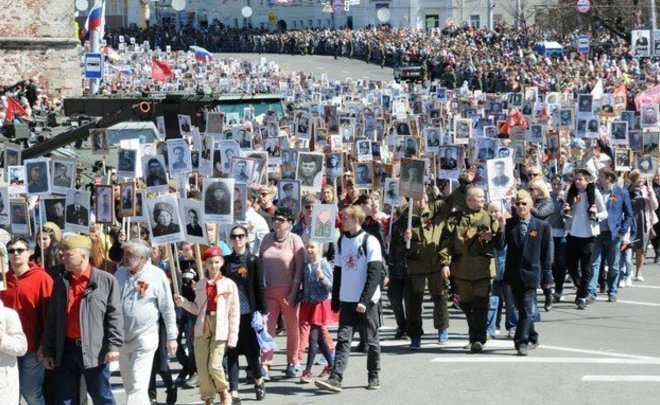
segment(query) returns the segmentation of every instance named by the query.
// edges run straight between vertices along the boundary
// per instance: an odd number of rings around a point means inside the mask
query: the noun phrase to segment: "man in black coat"
[[[515,348],[520,356],[526,356],[529,350],[538,346],[538,333],[535,329],[532,314],[536,289],[542,283],[543,288],[550,288],[553,282],[551,270],[552,264],[552,235],[549,223],[535,218],[530,214],[534,203],[528,191],[521,190],[516,197],[516,207],[517,217],[507,223],[505,229],[505,241],[507,249],[504,281],[511,286],[515,304],[519,313],[519,318],[514,339]]]

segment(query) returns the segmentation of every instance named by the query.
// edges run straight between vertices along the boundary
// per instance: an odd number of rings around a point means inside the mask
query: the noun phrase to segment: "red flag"
[[[517,125],[522,127],[526,129],[527,127],[527,121],[519,110],[515,109],[509,115],[506,121],[501,128],[501,133],[505,134],[509,134],[511,128]]]
[[[171,67],[168,63],[154,59],[152,62],[152,78],[157,81],[164,81],[168,78],[174,78],[174,74]]]
[[[24,108],[20,105],[21,104],[12,97],[7,98],[7,105],[5,117],[5,122],[9,122],[13,121],[15,116],[26,116],[28,115]]]

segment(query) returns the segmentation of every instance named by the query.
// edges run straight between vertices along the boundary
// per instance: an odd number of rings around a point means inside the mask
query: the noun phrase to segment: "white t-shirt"
[[[351,238],[344,235],[341,239],[341,249],[336,249],[337,253],[335,260],[336,265],[341,267],[341,282],[339,298],[341,302],[355,303],[359,302],[367,280],[367,266],[369,262],[383,261],[380,244],[377,239],[363,230],[359,235]],[[379,285],[370,301],[375,303],[379,301],[381,294]],[[361,252],[364,237],[368,237],[366,245],[368,252]]]

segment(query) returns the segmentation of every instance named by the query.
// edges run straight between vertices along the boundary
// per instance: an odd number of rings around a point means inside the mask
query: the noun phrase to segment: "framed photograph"
[[[303,114],[298,117],[295,127],[296,127],[296,135],[300,138],[309,140],[311,137],[311,125],[310,118],[307,114]]]
[[[373,162],[359,162],[353,164],[353,168],[354,176],[355,187],[359,189],[372,189],[374,186],[374,177]]]
[[[474,144],[474,156],[475,160],[484,161],[490,159],[494,159],[495,157],[498,144],[496,139],[488,138],[476,138]]]
[[[414,200],[422,200],[424,193],[424,178],[426,166],[426,161],[419,159],[405,159],[401,161],[400,178],[400,196],[407,198],[411,198]]]
[[[89,234],[90,208],[90,194],[91,193],[75,189],[68,189],[66,195],[65,229],[65,231],[84,234]]]
[[[545,132],[545,126],[538,124],[532,124],[526,134],[526,141],[538,144],[542,144],[544,140]]]
[[[120,183],[120,204],[119,211],[122,217],[132,217],[136,215],[136,188],[134,183],[130,182]]]
[[[441,129],[433,127],[428,127],[423,130],[424,139],[424,143],[426,152],[430,153],[434,153],[439,151],[440,143],[440,137]]]
[[[505,199],[512,192],[515,182],[513,171],[514,164],[512,159],[507,158],[505,159],[493,159],[487,161],[488,189],[490,199]]]
[[[109,148],[107,136],[107,129],[96,128],[89,131],[90,137],[91,150],[93,155],[105,155],[109,152]]]
[[[231,164],[230,178],[234,179],[236,183],[246,184],[251,183],[254,170],[256,163],[254,159],[243,158],[237,157],[239,158],[233,158]]]
[[[208,238],[203,213],[203,204],[201,201],[188,199],[181,199],[179,204],[181,212],[180,214],[186,224],[184,229],[186,241],[202,244],[208,244]]]
[[[248,202],[247,201],[247,192],[248,194],[247,184],[234,183],[233,204],[233,209],[234,219],[244,221],[246,220],[246,214]]]
[[[312,219],[310,239],[322,242],[333,242],[336,240],[335,233],[335,219],[337,215],[337,206],[334,204],[315,204],[312,209]]]
[[[383,203],[392,206],[401,206],[400,183],[399,179],[393,178],[386,178],[383,189]]]
[[[326,155],[325,158],[326,174],[329,180],[329,183],[332,184],[336,178],[340,178],[343,172],[343,153],[334,152]]]
[[[598,116],[592,116],[587,119],[587,124],[585,136],[589,138],[597,138],[600,134],[600,117]]]
[[[136,178],[136,169],[137,149],[127,149],[119,148],[118,151],[117,176],[120,178]]]
[[[324,172],[324,155],[320,153],[299,152],[297,157],[296,174],[296,180],[299,180],[303,191],[309,191],[313,192],[320,191],[321,189]]]
[[[209,177],[213,175],[213,163],[214,141],[213,137],[208,135],[204,135],[199,137],[199,144],[195,146],[197,146],[197,150],[199,154],[199,162],[197,170],[200,175]]]
[[[614,162],[615,170],[624,172],[632,170],[633,154],[631,150],[626,148],[614,148]]]
[[[26,190],[27,194],[31,196],[41,196],[51,194],[50,185],[51,187],[50,170],[50,158],[36,158],[34,159],[30,159],[24,160],[24,171],[25,169],[24,177],[27,181]]]
[[[191,116],[187,115],[178,114],[178,124],[180,132],[182,135],[186,135],[190,134],[192,125],[191,122]]]
[[[558,121],[557,125],[559,129],[574,129],[575,127],[574,112],[572,108],[563,108],[559,110]]]
[[[22,194],[26,192],[25,181],[25,175],[24,166],[9,166],[7,169],[7,175],[9,186],[9,190],[11,195]]]
[[[157,129],[160,139],[166,139],[166,129],[165,120],[164,116],[157,116],[156,119],[156,125]]]
[[[52,188],[52,193],[65,194],[67,189],[75,187],[75,182],[76,172],[75,161],[62,158],[51,158]]]
[[[439,151],[438,174],[438,178],[457,179],[463,166],[463,155],[464,151],[463,146],[459,145],[454,146],[444,146],[440,147]]]
[[[146,197],[146,190],[136,189],[135,192],[135,215],[131,217],[131,222],[141,222],[146,223],[148,221],[145,209],[144,209],[147,198]]]
[[[288,208],[297,213],[301,211],[301,193],[302,189],[300,180],[283,180],[278,183],[278,194],[277,207],[284,208]]]
[[[43,210],[44,208],[46,222],[52,222],[56,224],[61,229],[65,229],[65,213],[66,199],[62,197],[57,197],[55,198],[47,198],[43,199]]]
[[[659,149],[660,137],[660,133],[656,132],[646,132],[642,134],[643,142],[643,147],[642,152],[645,154],[653,154],[653,153],[657,154]]]
[[[204,214],[204,218],[206,222],[226,223],[233,223],[233,201],[234,179],[207,179],[204,184],[203,192]]]
[[[191,153],[189,144],[183,139],[171,139],[167,141],[168,166],[170,175],[174,176],[181,173],[186,173],[192,171]]]
[[[223,133],[223,127],[225,116],[223,112],[208,112],[206,116],[206,135],[219,135]]]
[[[634,152],[638,152],[638,153],[643,151],[643,133],[640,131],[630,131],[628,132],[629,142],[629,148]]]
[[[362,139],[356,142],[356,149],[357,161],[361,162],[373,161],[373,156],[371,146],[371,141]]]
[[[658,127],[660,125],[658,119],[659,108],[658,104],[654,103],[645,103],[641,105],[640,111],[641,123],[641,128],[645,129],[650,128]]]
[[[593,95],[589,94],[578,94],[577,103],[577,115],[582,116],[589,116],[593,115]]]
[[[94,199],[95,203],[94,208],[96,223],[110,225],[114,224],[114,211],[115,213],[113,190],[113,186],[96,185],[94,189]],[[122,206],[123,204],[123,194],[122,196]]]
[[[10,166],[19,166],[21,163],[21,158],[22,150],[21,146],[9,142],[5,142],[2,144],[4,148],[3,163],[3,167],[7,168]]]
[[[178,200],[175,194],[164,194],[152,200],[147,199],[147,208],[152,245],[158,246],[172,243],[181,242],[185,239],[181,224],[182,224],[178,204]]]
[[[611,145],[624,145],[628,144],[628,121],[612,121],[609,126]]]
[[[20,200],[10,200],[9,204],[11,231],[12,234],[29,236],[31,235],[31,222],[29,216],[29,211],[27,202]]]
[[[10,210],[9,197],[9,191],[7,187],[2,187],[0,190],[0,225],[6,225],[10,224],[9,214]]]
[[[455,143],[460,144],[468,144],[470,138],[472,134],[472,119],[468,118],[460,118],[454,120],[454,129]]]
[[[160,154],[156,156],[143,156],[142,159],[143,174],[147,192],[153,193],[158,192],[167,192],[169,189],[167,174],[165,168],[164,157]]]
[[[354,127],[349,125],[344,125],[340,127],[341,140],[343,144],[350,144],[353,142],[354,136]]]
[[[239,143],[234,140],[222,140],[216,145],[215,149],[218,153],[219,161],[221,164],[222,170],[222,174],[229,175],[231,171],[231,167],[233,159],[241,156]],[[215,158],[217,156],[214,156],[214,166],[218,163]],[[215,175],[215,169],[214,171],[214,177],[220,177]]]
[[[241,125],[237,125],[232,128],[232,139],[238,142],[240,150],[249,150],[253,148],[252,145],[253,134]]]
[[[635,168],[639,170],[644,177],[649,178],[653,178],[657,172],[658,168],[658,160],[657,156],[648,154],[638,157],[635,163]]]

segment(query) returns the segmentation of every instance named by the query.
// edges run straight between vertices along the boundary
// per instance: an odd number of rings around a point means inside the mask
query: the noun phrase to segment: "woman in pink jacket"
[[[217,392],[219,393],[222,405],[230,405],[232,401],[222,363],[226,349],[235,347],[237,343],[240,317],[240,308],[238,291],[235,283],[221,274],[221,269],[224,263],[222,248],[216,247],[210,247],[203,252],[202,257],[207,276],[195,285],[195,301],[191,302],[179,295],[175,295],[175,303],[189,312],[197,316],[194,331],[194,348],[200,385],[200,392],[202,400],[207,404],[212,404]]]

